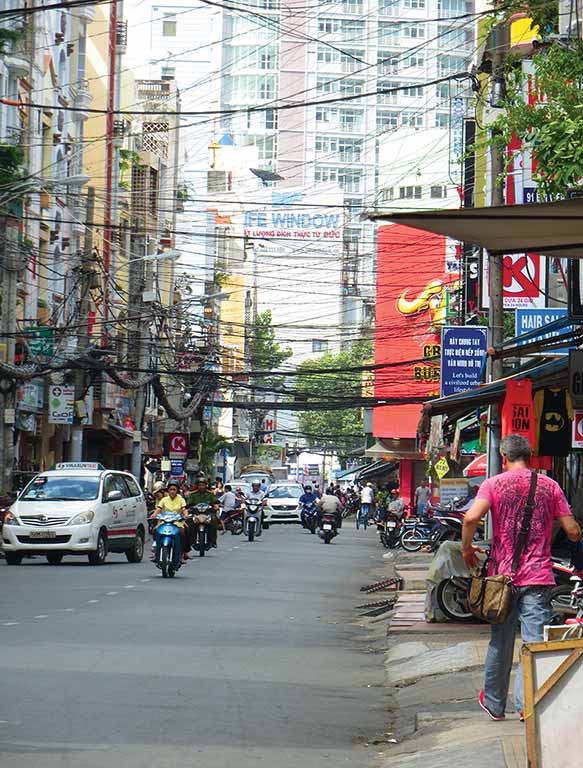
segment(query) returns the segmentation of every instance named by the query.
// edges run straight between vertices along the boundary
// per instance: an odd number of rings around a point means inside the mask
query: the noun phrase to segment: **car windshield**
[[[76,501],[96,499],[99,491],[100,478],[87,476],[71,477],[60,476],[56,477],[45,476],[41,475],[34,478],[21,495],[18,501]]]
[[[298,498],[302,495],[303,491],[301,488],[294,486],[278,486],[270,488],[268,495],[270,499],[275,499],[294,498]]]

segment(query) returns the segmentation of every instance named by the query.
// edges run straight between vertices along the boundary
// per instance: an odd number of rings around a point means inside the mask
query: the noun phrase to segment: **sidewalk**
[[[392,552],[384,560],[388,571],[387,576],[400,575],[405,581],[390,619],[387,630],[387,650],[385,654],[385,684],[389,690],[390,728],[398,744],[384,744],[380,755],[382,768],[455,768],[470,765],[474,768],[526,768],[524,728],[515,712],[508,712],[506,722],[495,723],[478,707],[477,698],[482,686],[483,668],[489,637],[489,626],[477,623],[428,623],[424,621],[425,576],[432,555]],[[515,660],[520,648],[517,642]]]

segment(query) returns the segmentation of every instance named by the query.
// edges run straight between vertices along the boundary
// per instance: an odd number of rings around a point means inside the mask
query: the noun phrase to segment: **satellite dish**
[[[284,180],[284,177],[272,171],[267,170],[250,168],[250,171],[256,176],[264,183],[276,181]]]

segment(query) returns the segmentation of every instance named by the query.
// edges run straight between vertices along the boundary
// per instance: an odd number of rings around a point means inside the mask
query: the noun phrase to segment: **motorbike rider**
[[[322,519],[324,514],[332,514],[335,516],[336,526],[340,530],[342,523],[342,514],[343,504],[335,494],[330,486],[321,497],[316,501],[319,509],[318,522],[320,528],[322,525]]]
[[[179,493],[179,481],[170,480],[166,486],[167,494],[158,501],[155,509],[151,516],[155,518],[159,514],[163,512],[171,512],[177,514],[181,514],[186,522],[187,516],[186,507],[186,503],[184,499]],[[181,529],[181,547],[175,549],[177,561],[181,554],[183,564],[187,559],[187,555],[190,548],[187,530],[186,525]],[[156,543],[155,548],[155,553],[153,552],[152,560],[157,561],[159,553],[158,546]],[[155,532],[159,523],[153,529],[154,542],[156,539]]]
[[[304,485],[304,493],[299,497],[299,502],[302,507],[301,516],[302,524],[305,524],[305,508],[313,504],[317,503],[318,497],[313,491],[311,485]]]
[[[261,501],[261,517],[256,535],[257,537],[261,535],[263,523],[264,508],[266,503],[265,498],[265,493],[261,489],[261,482],[257,480],[252,482],[251,490],[245,496],[245,500],[255,501],[257,500]],[[245,511],[245,519],[247,518],[248,514],[247,508]]]
[[[196,488],[188,497],[186,502],[189,508],[195,507],[200,504],[207,504],[211,506],[208,512],[211,518],[211,522],[209,526],[209,542],[213,548],[217,548],[217,531],[220,526],[224,532],[224,526],[219,516],[219,500],[215,494],[209,490],[206,477],[202,476],[198,478]],[[192,518],[188,518],[188,524],[191,543],[194,543],[195,530]]]

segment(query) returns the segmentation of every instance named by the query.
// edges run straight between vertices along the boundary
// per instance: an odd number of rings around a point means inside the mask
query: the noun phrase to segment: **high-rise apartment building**
[[[424,85],[468,70],[474,50],[474,0],[344,0],[308,3],[298,0],[280,6],[279,0],[255,0],[242,11],[224,11],[221,71],[221,108],[241,112],[223,116],[223,126],[240,139],[258,146],[261,164],[285,177],[277,186],[296,186],[315,193],[320,185],[337,182],[344,191],[346,215],[343,282],[347,318],[353,302],[353,320],[366,318],[367,300],[372,300],[374,268],[374,228],[358,220],[362,209],[379,203],[378,170],[378,140],[388,133],[397,134],[401,128],[423,131],[437,127],[449,132],[454,97],[468,93],[468,82],[447,81]],[[402,167],[404,177],[411,175],[411,167]],[[398,151],[391,162],[399,168]],[[271,108],[275,104],[286,106],[282,111]]]

